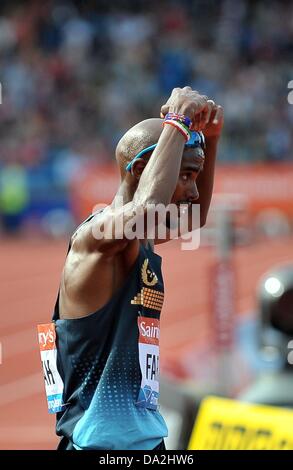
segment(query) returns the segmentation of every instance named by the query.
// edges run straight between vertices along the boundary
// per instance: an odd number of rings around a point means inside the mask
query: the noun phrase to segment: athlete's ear
[[[131,172],[133,176],[135,176],[136,179],[139,180],[142,173],[145,167],[147,162],[142,158],[138,158],[138,159],[134,161],[132,167]]]

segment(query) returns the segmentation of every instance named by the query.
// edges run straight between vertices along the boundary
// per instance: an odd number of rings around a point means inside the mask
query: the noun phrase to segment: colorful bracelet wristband
[[[174,113],[169,112],[169,113],[166,114],[165,119],[166,120],[173,120],[178,121],[182,123],[189,129],[190,129],[191,125],[192,122],[190,118],[182,114]]]
[[[167,124],[172,126],[173,127],[177,128],[177,130],[184,136],[186,143],[190,138],[190,132],[188,128],[186,128],[186,126],[180,122],[175,120],[166,120],[163,122],[163,126]]]

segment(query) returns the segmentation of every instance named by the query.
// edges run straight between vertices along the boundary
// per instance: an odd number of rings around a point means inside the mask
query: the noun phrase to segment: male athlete
[[[211,200],[217,146],[223,124],[223,110],[211,100],[188,87],[174,89],[166,104],[161,107],[161,119],[149,119],[134,126],[121,138],[116,150],[116,157],[121,176],[121,184],[110,208],[89,217],[78,229],[72,237],[64,268],[54,315],[57,336],[58,368],[64,383],[63,408],[57,415],[57,434],[62,437],[59,448],[76,450],[99,449],[109,450],[164,449],[164,439],[167,435],[166,425],[158,410],[159,384],[159,340],[160,318],[164,295],[160,256],[154,253],[152,244],[165,241],[142,238],[129,239],[125,229],[138,213],[145,220],[152,205],[189,203],[189,209],[198,202],[201,210],[200,225],[204,225]],[[114,204],[118,197],[123,198],[123,207],[119,210],[119,218],[123,214],[122,236],[108,236],[95,237],[93,233],[106,233],[106,229],[114,226],[118,215]],[[170,227],[170,222],[166,217],[165,224]]]

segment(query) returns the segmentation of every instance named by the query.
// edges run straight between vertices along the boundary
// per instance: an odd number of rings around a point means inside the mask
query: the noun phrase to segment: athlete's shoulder
[[[84,220],[78,225],[71,236],[71,240],[75,238],[85,226],[87,226],[94,218],[98,218],[109,206],[106,206],[101,209],[97,210],[93,212]]]

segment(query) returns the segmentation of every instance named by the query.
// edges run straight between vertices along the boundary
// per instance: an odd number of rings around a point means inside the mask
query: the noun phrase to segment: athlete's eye
[[[183,182],[187,182],[189,178],[193,177],[192,176],[192,174],[190,171],[189,173],[185,173],[181,175],[181,178]]]

